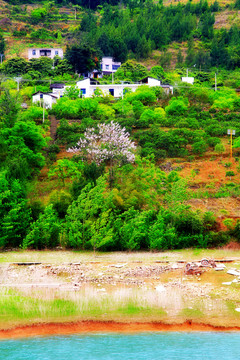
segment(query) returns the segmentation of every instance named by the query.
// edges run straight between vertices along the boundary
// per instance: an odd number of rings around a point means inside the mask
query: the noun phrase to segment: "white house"
[[[53,95],[55,95],[59,98],[63,96],[64,92],[65,87],[66,88],[65,84],[59,83],[55,83],[50,85],[50,89],[52,90]]]
[[[121,66],[121,62],[115,62],[113,59],[113,57],[103,57],[101,63],[101,68],[102,72],[104,75],[108,75],[113,73],[117,71],[117,69]]]
[[[28,58],[29,60],[34,58],[47,57],[52,59],[56,56],[58,56],[61,58],[63,58],[63,50],[60,48],[29,48],[28,51]]]
[[[161,85],[161,83],[159,80],[149,77],[147,77],[143,79],[138,83],[132,84],[123,83],[119,84],[106,84],[108,85],[91,84],[91,80],[88,78],[85,79],[77,82],[76,86],[78,87],[83,97],[92,97],[97,89],[100,89],[103,93],[105,95],[111,94],[113,97],[118,98],[122,97],[126,88],[127,88],[131,89],[134,93],[139,86],[144,85],[148,85],[149,87],[158,86],[162,87],[163,88],[165,92],[169,94],[169,92],[173,93],[173,87],[169,85]]]
[[[193,85],[194,81],[194,77],[183,77],[181,78],[182,82],[185,82],[190,84]]]
[[[38,103],[42,106],[43,106],[47,109],[51,109],[53,104],[55,104],[58,98],[58,96],[51,93],[46,93],[39,91],[32,95],[32,103]]]

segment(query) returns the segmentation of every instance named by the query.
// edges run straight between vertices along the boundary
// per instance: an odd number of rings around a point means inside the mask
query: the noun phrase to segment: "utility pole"
[[[232,136],[235,135],[235,130],[229,129],[227,131],[228,136],[229,134],[230,136],[230,158],[232,161],[232,147],[233,141],[232,140]]]
[[[43,100],[43,124],[45,120],[45,107],[44,98]]]
[[[2,66],[2,61],[4,54],[0,54],[1,60],[1,64]]]

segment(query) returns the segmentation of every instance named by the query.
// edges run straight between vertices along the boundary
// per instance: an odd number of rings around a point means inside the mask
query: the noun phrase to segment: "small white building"
[[[193,85],[194,81],[194,77],[183,77],[181,78],[182,82],[185,82],[190,84]]]
[[[55,95],[59,98],[63,96],[64,92],[65,87],[66,88],[65,84],[59,83],[55,83],[50,85],[50,89],[52,90],[53,95]]]
[[[125,91],[124,90],[128,88],[132,90],[132,92],[136,91],[137,88],[142,85],[148,85],[149,87],[158,86],[162,87],[167,94],[169,94],[169,92],[173,93],[173,87],[169,85],[161,85],[161,82],[158,80],[150,77],[146,77],[137,83],[133,84],[124,83],[118,84],[108,84],[100,85],[96,82],[95,84],[90,83],[93,82],[88,78],[78,81],[76,85],[79,89],[80,90],[80,94],[84,97],[92,97],[97,89],[99,89],[104,93],[102,94],[107,95],[111,94],[114,98],[118,98],[122,97]]]
[[[115,62],[113,59],[113,57],[103,57],[101,63],[101,68],[103,75],[108,75],[113,73],[117,71],[117,69],[121,66],[121,62]]]
[[[42,106],[43,106],[47,109],[51,109],[53,104],[54,104],[57,102],[58,96],[54,94],[50,93],[46,93],[39,91],[32,95],[32,103],[34,104],[39,103],[41,107]]]
[[[28,57],[29,61],[31,59],[43,57],[47,57],[52,59],[56,56],[58,56],[61,58],[63,58],[63,49],[59,48],[29,48],[28,51]]]

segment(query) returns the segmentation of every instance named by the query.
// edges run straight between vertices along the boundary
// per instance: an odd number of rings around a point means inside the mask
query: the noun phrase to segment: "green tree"
[[[66,50],[65,57],[67,60],[78,73],[85,73],[92,70],[97,67],[96,61],[95,59],[96,55],[96,51],[94,49],[87,45],[73,45],[70,47],[68,46]]]
[[[22,240],[25,236],[31,220],[30,211],[27,206],[27,201],[25,197],[25,192],[23,186],[19,180],[15,180],[13,179],[9,180],[7,176],[7,170],[3,171],[0,171],[0,248],[8,246],[14,247],[19,246],[22,242]]]
[[[44,213],[40,214],[38,220],[31,225],[31,228],[25,239],[23,240],[22,247],[24,249],[31,247],[36,249],[53,248],[59,245],[60,233],[60,224],[57,217],[56,213],[53,208],[52,203],[45,208]]]
[[[167,106],[166,106],[165,110],[168,116],[169,115],[178,115],[176,116],[183,115],[187,110],[189,105],[188,98],[185,98],[181,96],[177,98],[175,97],[174,97],[169,101],[169,105]]]
[[[63,186],[65,186],[65,179],[69,178],[69,177],[74,180],[75,179],[81,179],[84,168],[84,163],[82,162],[75,162],[71,160],[67,159],[59,159],[56,164],[51,167],[48,173],[48,177],[51,178],[57,177],[62,183]]]
[[[17,76],[23,74],[25,74],[29,69],[29,64],[25,59],[17,57],[17,58],[10,59],[6,61],[2,64],[2,70],[5,75]]]
[[[0,98],[0,118],[3,123],[5,127],[9,127],[10,128],[14,126],[16,122],[20,108],[20,105],[19,98],[18,94],[14,95],[12,95],[8,89],[5,89],[5,90]]]

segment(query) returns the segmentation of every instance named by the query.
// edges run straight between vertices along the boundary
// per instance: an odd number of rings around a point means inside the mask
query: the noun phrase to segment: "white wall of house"
[[[113,73],[117,71],[117,69],[121,66],[121,62],[115,62],[112,57],[103,57],[101,63],[101,70],[105,73]]]
[[[41,94],[40,92],[38,93],[33,95],[32,98],[32,103],[40,103],[42,107],[44,102],[44,107],[47,109],[51,109],[53,104],[55,104],[57,100],[57,97],[53,96],[49,94],[43,94],[43,98],[41,100],[40,95]]]
[[[150,77],[148,77],[148,80],[147,85],[151,87],[152,86],[157,86],[161,85],[161,82],[158,80],[154,78]]]
[[[83,96],[88,97],[89,97],[93,96],[96,89],[100,89],[103,93],[105,95],[109,95],[110,92],[115,98],[119,98],[122,97],[125,88],[130,88],[133,92],[141,85],[139,84],[117,84],[97,85],[90,85],[90,79],[86,79],[79,81],[76,86],[79,88]]]
[[[56,56],[58,56],[61,58],[63,58],[63,49],[59,48],[29,48],[28,51],[28,59],[39,58],[42,56],[47,57],[52,59]]]
[[[52,93],[59,98],[63,96],[64,92],[64,90],[66,87],[62,88],[52,88]]]
[[[136,84],[118,84],[96,85],[90,85],[90,79],[88,78],[78,81],[76,85],[79,89],[84,97],[91,97],[93,96],[96,89],[101,89],[104,95],[108,95],[110,93],[116,98],[121,98],[124,93],[124,89],[127,88],[131,89],[133,93],[139,86],[146,85],[150,87],[157,86],[161,86],[161,82],[159,80],[152,78],[149,77],[147,83],[141,84],[140,83]],[[163,89],[167,94],[172,93],[173,88],[170,86],[164,85]]]
[[[190,84],[193,85],[194,81],[194,77],[183,77],[181,78],[182,82],[185,82]]]

